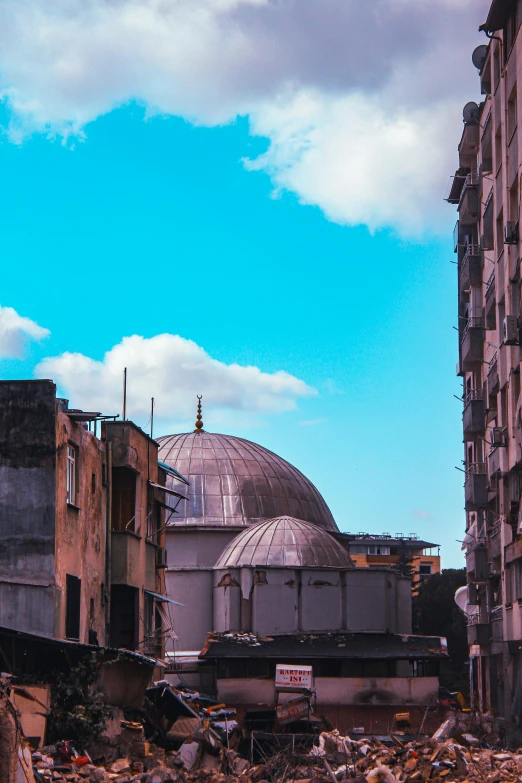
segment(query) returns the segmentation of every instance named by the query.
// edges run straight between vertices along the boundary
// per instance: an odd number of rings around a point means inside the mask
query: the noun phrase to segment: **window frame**
[[[79,450],[77,445],[72,442],[67,442],[66,457],[66,500],[68,505],[77,506],[78,490],[78,462]]]

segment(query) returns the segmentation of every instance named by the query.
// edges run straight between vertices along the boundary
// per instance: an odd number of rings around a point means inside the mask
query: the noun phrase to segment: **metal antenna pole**
[[[123,376],[123,421],[127,420],[126,419],[127,399],[127,369],[125,366]]]
[[[154,401],[154,397],[152,397],[151,400],[151,429],[150,434],[151,440],[153,437],[153,429],[154,411],[154,406],[155,402]]]

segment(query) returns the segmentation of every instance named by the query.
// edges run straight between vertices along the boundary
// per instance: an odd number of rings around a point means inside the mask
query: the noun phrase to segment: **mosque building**
[[[176,498],[177,505],[168,522],[166,588],[168,597],[182,606],[169,604],[177,640],[174,654],[179,662],[197,656],[201,688],[213,689],[221,700],[231,703],[275,703],[275,670],[277,663],[311,666],[313,671],[318,702],[326,705],[339,702],[425,705],[437,697],[439,661],[446,656],[445,639],[412,635],[411,579],[388,567],[357,568],[349,555],[349,537],[340,532],[328,506],[316,487],[296,468],[266,448],[239,437],[205,432],[199,403],[195,432],[159,437],[159,461],[188,479],[185,499]],[[171,475],[171,486],[180,486]]]

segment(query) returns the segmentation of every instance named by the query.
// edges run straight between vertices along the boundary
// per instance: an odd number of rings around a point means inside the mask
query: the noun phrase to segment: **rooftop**
[[[430,636],[369,633],[336,633],[327,634],[304,634],[268,636],[236,633],[210,634],[199,657],[208,659],[219,658],[297,658],[306,659],[319,657],[375,659],[383,658],[412,659],[442,658],[447,656],[447,646],[445,637]]]

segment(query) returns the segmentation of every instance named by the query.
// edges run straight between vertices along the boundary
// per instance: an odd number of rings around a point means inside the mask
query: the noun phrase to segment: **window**
[[[120,531],[130,531],[135,532],[136,524],[136,473],[128,468],[122,467],[115,467],[112,471],[112,529]]]
[[[420,564],[419,567],[419,580],[422,581],[428,578],[432,573],[432,565],[430,564]]]
[[[513,597],[518,600],[522,599],[522,563],[519,559],[515,562],[514,573],[514,593]]]
[[[66,485],[67,501],[70,504],[76,505],[77,487],[76,488],[77,454],[77,449],[73,444],[68,444],[67,447]]]
[[[504,582],[505,598],[506,604],[511,604],[513,600],[513,588],[512,565],[506,565],[504,575],[505,584]]]
[[[80,640],[80,618],[81,596],[81,580],[73,575],[66,574],[66,627],[65,634],[67,639]]]
[[[410,662],[411,668],[411,677],[435,677],[439,675],[439,662],[436,660],[414,660]]]
[[[517,126],[517,98],[516,91],[514,91],[508,101],[507,108],[507,143],[509,144]]]
[[[368,547],[368,555],[390,555],[390,546],[377,546],[373,545]]]

